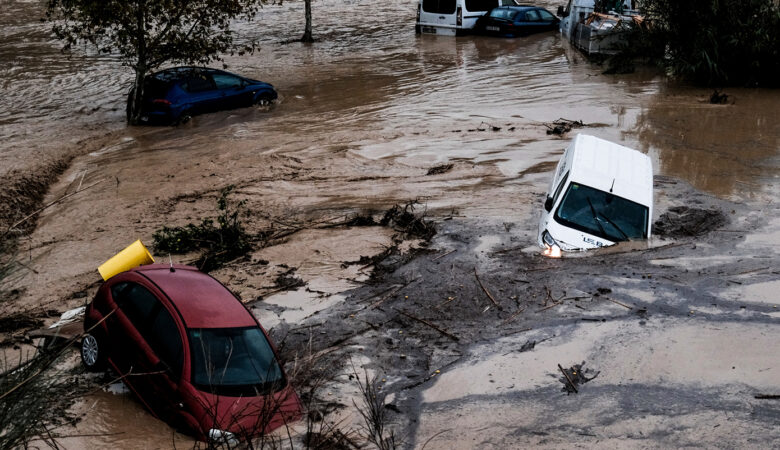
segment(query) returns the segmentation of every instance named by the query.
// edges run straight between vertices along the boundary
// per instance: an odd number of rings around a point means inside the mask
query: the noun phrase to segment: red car
[[[83,362],[89,370],[103,370],[108,363],[154,415],[178,429],[188,431],[202,440],[233,442],[263,434],[300,418],[302,404],[288,382],[275,350],[266,333],[251,313],[228,289],[215,279],[189,266],[156,264],[143,266],[116,275],[102,285],[93,301],[87,306],[81,352]]]

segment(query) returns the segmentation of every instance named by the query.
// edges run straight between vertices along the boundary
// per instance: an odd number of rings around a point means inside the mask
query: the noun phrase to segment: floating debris
[[[454,166],[454,164],[449,163],[451,164],[445,164],[439,165],[432,167],[427,171],[426,175],[430,176],[431,175],[436,175],[446,173],[450,171]]]
[[[560,118],[550,123],[543,124],[548,128],[547,133],[549,135],[553,135],[562,136],[570,131],[575,128],[581,128],[587,126],[581,120],[579,121],[561,118]]]
[[[558,363],[558,368],[564,376],[560,380],[564,385],[562,391],[568,394],[579,392],[577,388],[581,384],[587,383],[595,378],[600,374],[599,370],[589,377],[585,375],[587,373],[591,371],[588,369],[583,369],[585,363],[584,361],[580,364],[574,365],[567,369],[565,369]]]

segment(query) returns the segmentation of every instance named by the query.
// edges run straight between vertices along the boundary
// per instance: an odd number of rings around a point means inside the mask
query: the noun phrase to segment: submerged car
[[[478,19],[494,7],[505,5],[518,5],[514,0],[419,0],[415,27],[416,33],[431,34],[450,36],[459,36],[471,33]]]
[[[653,181],[652,162],[648,156],[638,151],[592,136],[578,134],[561,157],[549,188],[539,225],[538,242],[548,256],[560,256],[562,251],[584,250],[612,245],[621,241],[649,239],[651,232],[651,220],[653,208]]]
[[[163,70],[146,76],[144,80],[143,97],[140,118],[142,124],[177,124],[186,122],[194,115],[254,105],[268,105],[279,96],[271,84],[215,69],[194,67],[176,67]],[[134,95],[134,89],[128,95],[127,115],[129,120],[131,101]]]
[[[89,370],[98,371],[109,365],[152,413],[175,428],[189,433],[204,441],[231,443],[268,432],[301,417],[301,405],[280,364],[275,350],[267,335],[251,312],[225,287],[215,279],[190,266],[153,264],[138,267],[111,277],[102,285],[92,302],[86,307],[81,353],[83,363]]]
[[[474,29],[475,33],[505,37],[511,37],[524,36],[536,33],[558,29],[560,20],[550,12],[543,8],[532,6],[502,6],[493,9],[488,13],[478,19]]]

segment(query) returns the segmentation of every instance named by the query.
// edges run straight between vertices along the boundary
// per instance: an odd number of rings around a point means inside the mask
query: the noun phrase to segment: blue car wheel
[[[259,94],[255,97],[254,104],[258,106],[268,106],[272,103],[273,99],[273,97],[268,93],[263,93]]]

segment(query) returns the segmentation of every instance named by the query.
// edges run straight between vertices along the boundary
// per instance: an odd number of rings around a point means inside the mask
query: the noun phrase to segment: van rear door
[[[421,0],[420,21],[420,29],[422,33],[452,35],[456,35],[457,17],[456,13],[457,7],[457,0]]]

